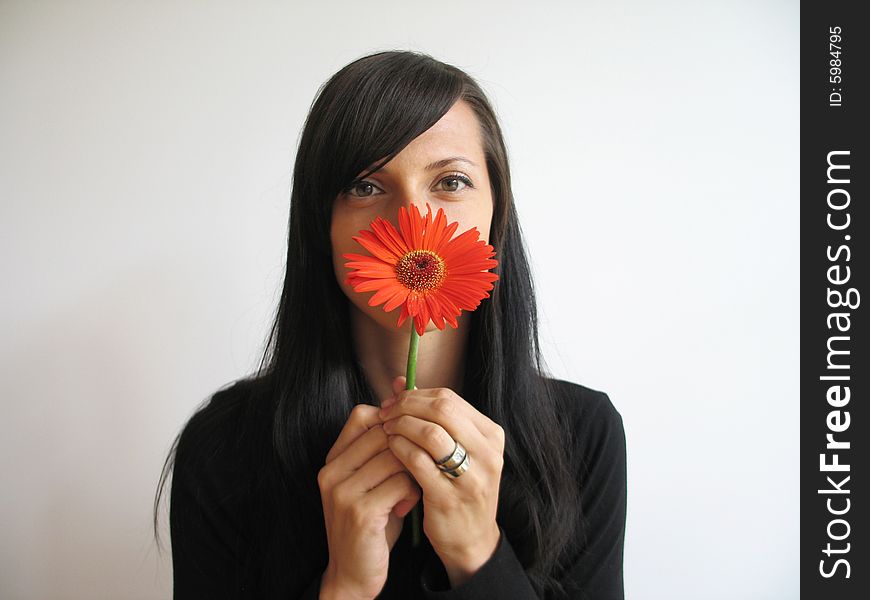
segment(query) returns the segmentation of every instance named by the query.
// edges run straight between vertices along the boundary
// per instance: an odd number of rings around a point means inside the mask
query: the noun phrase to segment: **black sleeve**
[[[577,398],[578,406],[582,406],[577,419],[575,435],[578,441],[578,456],[583,457],[578,471],[584,527],[583,540],[580,550],[570,563],[561,582],[565,588],[566,598],[589,600],[624,600],[623,575],[623,555],[626,509],[626,440],[621,416],[605,393],[584,389],[583,399]],[[427,600],[470,600],[477,599],[540,600],[502,529],[497,551],[473,576],[458,587],[451,589],[443,566],[436,557],[427,562],[421,575],[421,585]]]
[[[173,599],[180,600],[255,598],[259,595],[251,580],[248,562],[250,557],[249,526],[245,517],[250,513],[246,503],[245,463],[239,458],[242,454],[227,441],[233,439],[232,415],[209,412],[197,414],[188,422],[178,442],[172,479],[170,507],[170,524],[173,570]],[[318,600],[321,581],[319,575],[307,585],[299,598],[303,600]]]
[[[579,453],[582,458],[579,476],[584,530],[583,545],[568,567],[564,583],[569,598],[588,600],[624,600],[623,560],[627,495],[626,440],[622,418],[605,393],[586,390],[594,395],[581,414],[581,421],[576,425],[579,436]]]
[[[540,600],[508,540],[504,530],[500,528],[501,534],[495,553],[475,574],[456,588],[450,588],[446,571],[437,556],[430,559],[425,565],[421,575],[421,586],[427,600],[465,600],[488,599],[521,600]]]
[[[298,600],[319,600],[320,595],[321,579],[321,575],[313,579],[303,593],[299,596]]]

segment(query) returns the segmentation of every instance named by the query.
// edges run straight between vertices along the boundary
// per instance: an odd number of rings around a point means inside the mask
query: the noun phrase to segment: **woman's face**
[[[377,216],[389,221],[399,230],[397,219],[400,206],[408,208],[412,201],[425,216],[427,201],[431,207],[433,216],[442,207],[449,222],[458,221],[459,225],[453,237],[475,226],[480,233],[480,238],[488,243],[493,210],[493,201],[479,124],[471,106],[461,99],[433,126],[416,138],[380,170],[375,172],[335,199],[332,212],[331,237],[334,270],[339,285],[357,309],[387,329],[395,331],[400,307],[386,314],[382,306],[370,306],[366,303],[375,292],[356,292],[344,282],[351,270],[345,267],[344,253],[368,254],[353,238],[361,229],[367,229]],[[412,320],[408,319],[401,329],[410,331]],[[425,331],[438,329],[430,320]]]

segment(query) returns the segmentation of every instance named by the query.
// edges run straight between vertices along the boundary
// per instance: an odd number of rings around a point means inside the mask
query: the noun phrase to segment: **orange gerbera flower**
[[[444,211],[440,207],[433,220],[431,208],[426,202],[427,212],[425,219],[413,203],[409,212],[402,206],[399,211],[400,232],[387,220],[378,217],[370,224],[371,230],[361,230],[359,235],[352,238],[373,255],[342,254],[348,261],[345,266],[354,270],[345,281],[357,292],[377,291],[367,302],[371,307],[385,302],[384,309],[388,313],[401,306],[397,327],[401,327],[408,317],[412,317],[417,333],[422,336],[430,319],[442,331],[447,323],[458,328],[457,316],[464,310],[474,310],[489,293],[499,276],[486,270],[498,265],[493,247],[478,239],[479,231],[474,227],[450,240],[459,224],[455,222],[448,225]]]

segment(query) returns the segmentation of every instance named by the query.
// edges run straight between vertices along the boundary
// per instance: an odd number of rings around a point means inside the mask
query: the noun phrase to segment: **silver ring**
[[[457,478],[469,469],[470,465],[470,458],[467,453],[466,453],[461,463],[454,469],[444,471],[445,474],[453,478]]]
[[[465,448],[455,439],[455,449],[448,455],[439,461],[436,461],[436,466],[443,471],[450,471],[459,467],[466,457],[467,453]]]

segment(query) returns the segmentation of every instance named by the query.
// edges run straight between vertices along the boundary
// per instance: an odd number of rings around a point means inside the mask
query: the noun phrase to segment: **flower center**
[[[395,266],[398,281],[411,290],[419,292],[437,289],[441,286],[446,276],[446,267],[443,259],[434,252],[427,250],[414,250],[404,255]]]

